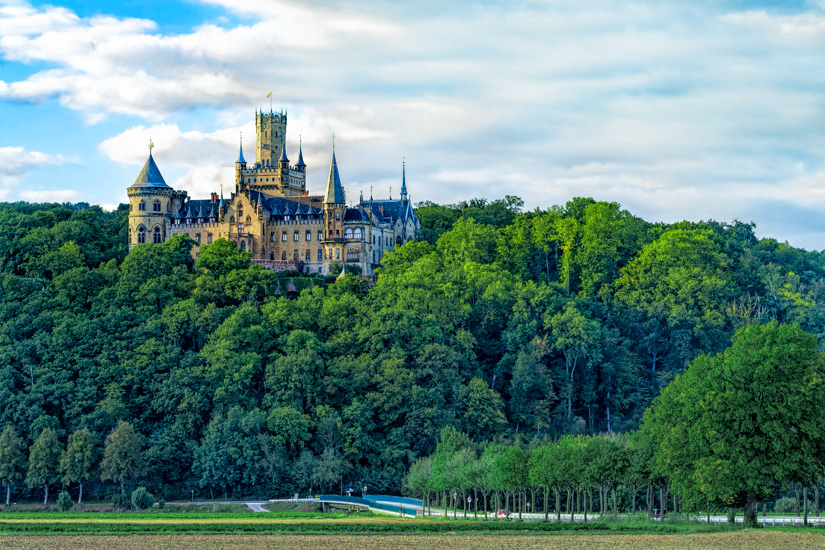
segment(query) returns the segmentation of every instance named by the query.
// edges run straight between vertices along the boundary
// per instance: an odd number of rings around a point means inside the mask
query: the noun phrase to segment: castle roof
[[[297,160],[296,166],[301,167],[305,167],[306,165],[303,159],[302,154],[302,147],[299,143],[299,153],[298,162]]]
[[[210,200],[212,199],[190,199],[184,204],[178,212],[173,215],[173,219],[188,219],[211,218],[218,218],[219,204]]]
[[[324,210],[314,207],[302,202],[290,200],[283,197],[271,197],[261,192],[254,190],[250,192],[250,200],[256,203],[260,201],[263,208],[272,215],[322,215]]]
[[[397,200],[389,199],[387,200],[379,200],[361,201],[360,206],[368,210],[372,207],[372,215],[385,222],[394,222],[400,219],[403,223],[410,219],[416,219],[411,203],[407,200]]]
[[[344,222],[362,221],[367,222],[369,219],[366,213],[362,209],[358,208],[347,208],[344,215]]]
[[[345,197],[339,174],[334,149],[333,152],[324,201],[325,204],[340,204],[345,203]]]
[[[171,189],[166,183],[157,166],[150,151],[149,156],[137,178],[131,187],[136,188],[146,187]]]

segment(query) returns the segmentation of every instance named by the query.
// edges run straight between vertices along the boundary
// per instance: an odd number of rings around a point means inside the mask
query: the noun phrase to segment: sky
[[[0,201],[83,201],[114,209],[146,160],[151,137],[155,159],[168,184],[200,197],[233,186],[239,138],[243,133],[247,160],[254,157],[255,109],[273,110],[288,112],[287,153],[294,163],[301,139],[310,192],[323,193],[335,134],[336,156],[349,203],[372,191],[376,198],[398,195],[404,158],[411,200],[450,203],[480,197],[520,196],[529,210],[561,205],[577,195],[613,202],[649,221],[709,220],[755,222],[757,234],[811,250],[825,250],[825,0],[665,0],[429,1],[317,0],[311,2],[268,0],[65,1],[52,3],[0,0]]]

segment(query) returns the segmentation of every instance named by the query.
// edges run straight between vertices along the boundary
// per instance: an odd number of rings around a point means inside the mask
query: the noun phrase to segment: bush
[[[112,495],[112,506],[117,509],[121,509],[125,507],[123,495],[120,490],[116,490]]]
[[[131,497],[131,501],[133,506],[138,509],[143,510],[150,508],[154,503],[154,498],[152,494],[147,491],[145,487],[139,487],[133,491]]]
[[[60,491],[57,500],[57,504],[59,508],[63,513],[69,510],[73,507],[74,503],[70,495],[67,491]]]
[[[788,513],[796,513],[796,499],[792,497],[782,497],[777,500],[774,506],[774,512],[779,513],[787,514]]]
[[[163,509],[165,506],[165,499],[162,498],[158,500],[158,507],[159,509]]]

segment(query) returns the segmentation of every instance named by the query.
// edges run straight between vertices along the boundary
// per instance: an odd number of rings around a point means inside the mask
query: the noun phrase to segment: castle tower
[[[273,167],[277,164],[285,145],[285,140],[287,120],[287,116],[285,112],[277,113],[271,113],[256,112],[256,130],[257,134],[256,163],[261,165],[262,167],[269,166]]]
[[[405,159],[402,163],[402,174],[401,199],[402,201],[406,201],[408,198],[406,185],[405,164]]]
[[[243,171],[246,170],[246,162],[243,154],[242,141],[242,133],[240,139],[240,147],[238,160],[236,161],[235,166],[236,192],[240,192],[245,184],[243,176]]]
[[[152,153],[153,145],[150,141],[149,150],[149,156],[133,185],[127,189],[130,209],[129,218],[129,248],[145,243],[161,243],[166,241],[169,237],[172,213],[179,210],[186,196],[186,191],[176,191],[167,185],[154,160]]]
[[[333,151],[327,185],[324,198],[325,241],[326,247],[326,258],[335,261],[342,261],[342,246],[344,239],[343,223],[346,207],[344,190],[341,183],[335,153],[333,145]]]

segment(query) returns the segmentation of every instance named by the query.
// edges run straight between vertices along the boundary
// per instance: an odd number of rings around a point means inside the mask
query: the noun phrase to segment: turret
[[[328,179],[327,185],[325,193],[324,204],[345,204],[345,196],[343,186],[342,188],[335,155],[334,146],[333,151]]]
[[[402,201],[406,201],[408,198],[406,185],[405,168],[405,159],[402,163],[402,174],[401,199]]]
[[[130,248],[138,244],[163,242],[168,238],[171,222],[171,212],[177,212],[187,193],[175,191],[167,185],[153,157],[152,152],[153,145],[150,140],[148,158],[135,181],[127,190],[130,208],[129,219],[129,244]]]
[[[296,169],[302,172],[306,172],[306,165],[304,162],[302,155],[302,141],[300,137],[299,138],[299,155],[297,163],[295,166]]]
[[[240,138],[240,142],[239,155],[238,159],[235,164],[236,188],[238,190],[242,189],[243,183],[243,172],[246,168],[246,162],[243,154],[242,139],[242,132]]]

